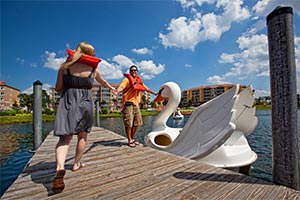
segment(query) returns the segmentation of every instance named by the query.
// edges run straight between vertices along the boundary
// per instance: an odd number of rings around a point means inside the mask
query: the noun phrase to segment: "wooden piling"
[[[278,7],[267,16],[268,38],[269,52],[270,74],[271,95],[272,105],[272,126],[273,148],[273,179],[274,183],[287,186],[288,187],[299,190],[299,143],[297,123],[298,117],[297,115],[296,74],[294,40],[293,21],[293,11],[291,7]]]
[[[38,80],[33,83],[33,149],[34,151],[37,150],[42,142],[42,86],[43,84]]]

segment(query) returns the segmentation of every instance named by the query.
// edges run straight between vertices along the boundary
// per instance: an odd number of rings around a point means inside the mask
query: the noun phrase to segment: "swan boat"
[[[195,109],[186,123],[183,128],[171,128],[166,125],[167,120],[177,108],[181,99],[181,91],[178,85],[173,82],[167,82],[161,86],[159,93],[155,100],[157,102],[167,98],[168,102],[164,109],[159,113],[153,122],[152,126],[152,130],[145,138],[145,144],[150,147],[188,158],[217,167],[230,168],[236,168],[245,166],[249,166],[256,161],[257,157],[256,153],[251,149],[246,138],[257,126],[258,120],[255,115],[256,111],[254,106],[255,96],[251,85],[242,90],[240,85],[236,85],[228,91],[205,103]]]
[[[180,120],[184,119],[184,115],[177,109],[178,110],[174,112],[172,117],[174,117],[172,118],[176,120]]]

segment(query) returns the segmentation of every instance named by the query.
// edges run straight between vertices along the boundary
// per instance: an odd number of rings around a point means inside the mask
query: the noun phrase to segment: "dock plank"
[[[134,148],[128,147],[126,138],[108,130],[101,128],[94,127],[91,134],[89,134],[87,147],[84,153],[83,160],[88,166],[77,172],[71,172],[76,146],[76,138],[74,138],[71,144],[66,162],[65,189],[62,193],[56,194],[52,193],[51,188],[56,166],[55,159],[55,146],[58,140],[51,132],[33,156],[29,164],[18,177],[17,179],[4,194],[1,199],[104,199],[149,199],[153,200],[170,199],[174,200],[179,199],[300,199],[300,192],[283,186],[279,186],[268,182],[244,175],[225,169],[217,168],[188,159],[140,145]]]

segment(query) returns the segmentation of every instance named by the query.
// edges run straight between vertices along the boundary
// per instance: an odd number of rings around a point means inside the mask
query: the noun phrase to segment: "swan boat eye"
[[[158,93],[160,96],[161,94],[164,89],[165,88],[161,88]]]

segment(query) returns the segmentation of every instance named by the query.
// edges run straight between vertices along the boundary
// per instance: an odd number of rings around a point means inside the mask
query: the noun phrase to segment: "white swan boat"
[[[252,87],[250,86],[243,90],[237,85],[221,95],[198,107],[192,114],[183,128],[171,128],[166,125],[166,121],[176,109],[180,102],[181,98],[181,91],[178,85],[173,82],[167,82],[161,86],[160,92],[156,99],[156,102],[168,97],[168,102],[166,106],[155,119],[152,125],[152,130],[145,138],[145,144],[156,149],[165,151],[188,158],[197,160],[200,162],[212,165],[216,167],[232,168],[248,166],[257,160],[256,152],[252,151],[247,141],[246,136],[250,134],[255,128],[258,122],[255,112],[254,102],[255,98]]]
[[[178,108],[173,114],[172,118],[173,116],[173,119],[177,120],[181,120],[184,119],[184,116],[179,110]]]

